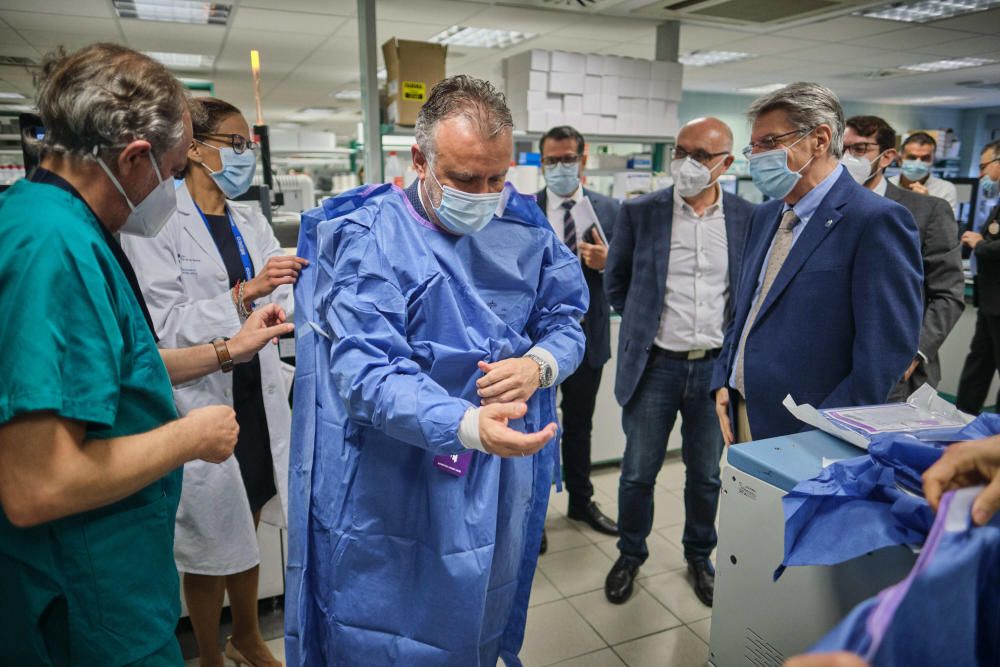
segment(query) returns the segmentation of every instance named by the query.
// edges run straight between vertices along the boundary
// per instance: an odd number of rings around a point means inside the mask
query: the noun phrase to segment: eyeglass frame
[[[259,149],[260,144],[237,133],[206,133],[194,135],[196,139],[200,138],[211,139],[219,141],[225,138],[236,154],[242,154],[248,149],[255,152]],[[243,142],[243,147],[237,147],[237,138]]]
[[[558,164],[577,165],[584,159],[584,153],[577,153],[577,154],[557,156],[551,156],[543,157],[540,159],[542,166],[554,166]]]
[[[1000,157],[995,157],[987,161],[979,164],[979,173],[981,174],[988,168],[990,164],[992,164],[996,162],[1000,162]]]
[[[740,151],[744,157],[748,159],[754,152],[754,148],[760,148],[766,151],[775,150],[779,145],[784,146],[778,140],[791,135],[799,135],[800,139],[817,128],[813,127],[806,130],[798,129],[776,135],[772,135],[764,138],[761,142],[751,142]],[[765,147],[765,140],[771,147]]]
[[[843,149],[845,153],[848,152],[855,157],[861,158],[865,156],[871,149],[873,147],[877,149],[881,147],[878,142],[872,141],[859,141],[852,144],[844,144]],[[860,146],[865,146],[864,150],[859,153],[854,148]],[[885,150],[893,150],[891,148]],[[886,151],[879,151],[882,153]]]
[[[700,149],[690,152],[683,148],[675,145],[672,154],[674,159],[684,159],[689,157],[704,165],[713,159],[720,156],[727,155],[731,155],[730,151],[724,151],[713,153]],[[678,154],[679,151],[684,154]]]

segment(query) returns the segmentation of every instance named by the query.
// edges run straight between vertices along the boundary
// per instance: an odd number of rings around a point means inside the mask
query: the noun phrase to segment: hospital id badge
[[[434,466],[445,473],[458,477],[464,476],[468,469],[472,456],[473,452],[468,451],[459,454],[447,455],[439,455],[434,457]]]

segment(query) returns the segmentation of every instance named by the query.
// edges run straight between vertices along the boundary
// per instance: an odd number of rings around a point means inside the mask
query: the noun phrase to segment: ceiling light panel
[[[185,70],[200,69],[206,69],[211,68],[214,62],[214,56],[201,54],[149,51],[144,54],[158,61],[169,68]]]
[[[864,17],[906,22],[924,23],[981,11],[1000,6],[1000,0],[924,0],[909,4],[895,2],[854,13]]]
[[[119,17],[129,19],[190,24],[213,25],[225,25],[230,15],[232,5],[191,0],[113,0],[113,5]]]
[[[20,100],[25,99],[25,95],[17,92],[0,92],[0,100]]]
[[[736,91],[743,93],[761,95],[771,93],[783,88],[789,84],[781,83],[773,83],[764,85],[740,88]]]
[[[512,31],[498,29],[480,28],[460,26],[452,26],[430,38],[430,42],[449,45],[479,48],[493,48],[502,49],[510,47],[535,37],[535,33]]]
[[[899,69],[915,72],[925,73],[947,71],[977,67],[994,64],[1000,61],[992,59],[970,57],[966,58],[947,59],[943,60],[899,66]]]
[[[346,90],[341,90],[335,93],[334,98],[341,100],[356,100],[361,99],[362,95],[360,90],[356,89],[344,89]]]
[[[726,51],[696,50],[679,56],[679,62],[687,66],[699,67],[716,65],[744,60],[753,57],[754,54],[742,52]]]

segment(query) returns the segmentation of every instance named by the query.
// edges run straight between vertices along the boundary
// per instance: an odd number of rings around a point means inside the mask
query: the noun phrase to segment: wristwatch
[[[235,365],[233,360],[229,352],[227,344],[228,339],[220,337],[212,341],[216,353],[220,364],[220,368],[223,373],[228,373],[232,371]]]
[[[539,367],[539,388],[546,388],[551,387],[554,381],[553,371],[550,365],[541,356],[529,353],[524,355],[525,357],[535,362]]]

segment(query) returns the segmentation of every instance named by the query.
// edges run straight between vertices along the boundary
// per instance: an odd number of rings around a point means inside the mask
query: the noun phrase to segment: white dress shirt
[[[722,192],[719,188],[718,199],[699,216],[674,189],[673,216],[665,296],[660,319],[660,327],[653,343],[660,348],[679,352],[716,349],[722,346],[724,335],[724,312],[729,289],[728,258],[728,244],[723,207]]]
[[[564,230],[564,217],[566,212],[562,205],[566,200],[571,200],[575,203],[579,202],[584,195],[582,185],[577,188],[576,192],[567,197],[561,196],[553,192],[550,188],[546,188],[547,199],[546,210],[548,220],[556,235],[559,239],[565,241]],[[587,230],[581,228],[577,223],[575,229],[578,249],[581,242],[591,242],[583,237],[583,235]]]
[[[947,201],[952,208],[953,212],[957,212],[958,205],[957,190],[956,186],[949,181],[937,177],[933,175],[929,175],[923,184],[928,190],[928,195],[938,197]],[[901,187],[900,182],[900,175],[898,174],[889,179],[892,184]]]

